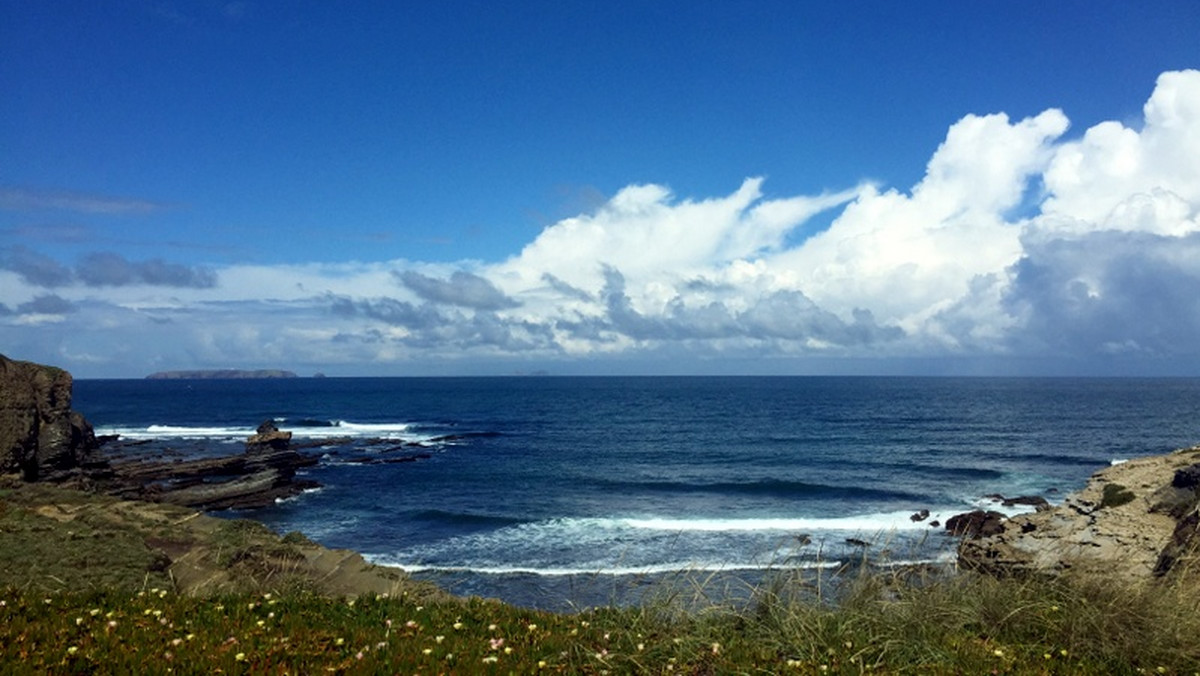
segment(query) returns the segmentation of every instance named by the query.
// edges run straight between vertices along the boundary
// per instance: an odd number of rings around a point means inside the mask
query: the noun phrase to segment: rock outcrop
[[[19,473],[27,480],[51,478],[78,467],[97,446],[92,427],[81,414],[71,410],[72,376],[63,369],[28,362],[14,361],[0,354],[0,473]]]
[[[245,449],[247,454],[251,454],[264,452],[288,450],[291,444],[292,431],[280,431],[273,420],[266,420],[257,427],[256,434],[247,439]]]
[[[1100,571],[1106,575],[1139,581],[1187,570],[1196,573],[1200,545],[1200,446],[1163,455],[1134,459],[1097,472],[1083,489],[1067,497],[1062,504],[1052,508],[1003,520],[995,532],[963,540],[959,550],[959,565],[996,574],[1059,573],[1068,570]]]

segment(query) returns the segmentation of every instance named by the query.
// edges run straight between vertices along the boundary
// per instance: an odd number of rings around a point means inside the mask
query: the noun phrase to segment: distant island
[[[161,371],[148,375],[146,379],[258,379],[281,378],[294,378],[298,377],[296,373],[290,371],[274,369],[252,370],[220,369],[218,370],[193,370]]]

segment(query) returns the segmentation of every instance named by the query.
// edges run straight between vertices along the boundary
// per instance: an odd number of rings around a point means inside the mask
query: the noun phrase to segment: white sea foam
[[[145,427],[103,426],[95,428],[95,434],[100,435],[118,435],[123,439],[143,440],[148,439],[183,438],[192,439],[211,439],[244,438],[255,433],[255,429],[246,427],[201,426],[157,425]]]
[[[618,523],[632,528],[680,532],[724,532],[779,531],[801,532],[810,531],[840,531],[870,533],[906,530],[928,530],[930,520],[941,520],[954,514],[931,513],[925,520],[912,521],[912,511],[904,511],[841,517],[754,518],[744,519],[686,519],[664,518],[639,518],[621,519]]]
[[[100,426],[95,429],[96,435],[118,435],[123,439],[135,440],[181,438],[190,439],[245,439],[256,433],[256,428],[245,426],[192,426],[169,424],[155,424],[145,427],[123,426]],[[400,422],[367,424],[344,421],[335,421],[329,426],[309,426],[288,427],[285,420],[280,419],[275,421],[281,430],[293,432],[293,438],[323,439],[328,438],[382,438],[415,441],[421,438],[411,434],[412,424]]]
[[[488,575],[534,575],[552,577],[581,575],[628,576],[699,572],[728,572],[781,570],[783,566],[767,564],[742,564],[715,562],[700,563],[694,562],[676,562],[643,566],[585,567],[482,566],[446,566],[406,563],[395,557],[386,555],[370,555],[363,557],[371,563],[399,569],[411,573],[433,572],[444,573],[464,573]],[[838,561],[811,561],[788,566],[788,569],[832,569],[843,565]]]

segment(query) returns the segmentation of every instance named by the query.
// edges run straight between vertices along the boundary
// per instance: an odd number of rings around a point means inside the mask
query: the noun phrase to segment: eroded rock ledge
[[[1059,573],[1069,570],[1092,571],[1132,580],[1146,580],[1186,571],[1197,575],[1200,547],[1200,445],[1165,455],[1134,459],[1096,472],[1082,490],[1067,497],[1062,504],[1053,508],[1004,520],[994,532],[963,540],[959,550],[959,562],[962,567],[998,574]]]

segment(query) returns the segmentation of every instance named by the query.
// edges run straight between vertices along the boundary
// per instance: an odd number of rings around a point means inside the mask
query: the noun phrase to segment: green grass
[[[1128,488],[1121,484],[1111,483],[1104,486],[1101,501],[1099,508],[1114,507],[1126,504],[1134,500],[1136,496]]]
[[[755,590],[750,602],[737,607],[699,606],[674,594],[636,607],[599,609],[573,614],[545,613],[477,599],[424,600],[378,597],[336,600],[305,594],[257,594],[198,599],[152,589],[137,593],[86,592],[46,595],[14,590],[0,593],[0,667],[12,673],[216,673],[533,673],[762,674],[785,673],[1005,673],[1078,674],[1195,673],[1200,667],[1199,595],[1194,586],[1132,588],[1097,579],[1002,580],[970,574],[929,577],[871,572],[842,587],[837,599],[823,598],[782,572],[779,580]]]

